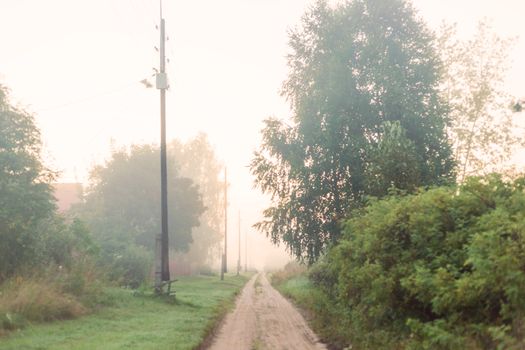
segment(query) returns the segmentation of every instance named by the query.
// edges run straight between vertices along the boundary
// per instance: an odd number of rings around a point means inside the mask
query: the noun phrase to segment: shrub
[[[324,293],[333,298],[336,297],[337,281],[337,271],[333,268],[334,266],[331,261],[331,255],[325,255],[313,265],[312,265],[308,271],[308,276],[311,282],[317,287],[321,289]]]
[[[272,272],[271,279],[272,284],[279,284],[294,277],[306,273],[306,266],[295,261],[291,261],[286,264],[283,269],[273,273]]]
[[[482,178],[473,178],[460,188],[442,187],[403,197],[394,196],[381,200],[373,200],[364,212],[357,213],[345,223],[344,238],[328,255],[326,265],[320,264],[309,274],[314,282],[326,289],[335,286],[336,303],[345,309],[349,320],[351,337],[355,348],[392,348],[394,343],[399,347],[438,349],[475,348],[523,348],[525,301],[525,178],[505,183],[497,174]],[[336,284],[330,279],[336,270]]]
[[[8,331],[12,331],[18,329],[24,328],[27,322],[21,315],[17,314],[13,314],[4,310],[0,309],[0,336]]]
[[[149,279],[153,261],[152,253],[145,248],[130,244],[119,254],[114,256],[108,272],[111,279],[118,282],[121,286],[128,286],[132,288],[136,288]]]
[[[209,276],[216,276],[217,274],[217,272],[209,265],[204,265],[199,267],[199,273],[200,275]]]

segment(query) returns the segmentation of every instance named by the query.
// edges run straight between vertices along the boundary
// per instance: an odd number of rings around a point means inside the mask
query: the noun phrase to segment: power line
[[[140,83],[138,79],[134,81],[121,86],[114,89],[87,96],[74,100],[69,101],[61,104],[46,107],[36,110],[36,113],[67,107],[71,105],[79,104],[110,95],[124,90],[129,88],[133,85]]]

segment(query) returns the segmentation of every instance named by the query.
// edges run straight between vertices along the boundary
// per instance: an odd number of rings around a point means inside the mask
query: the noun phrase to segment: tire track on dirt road
[[[226,316],[225,320],[211,346],[210,350],[226,350],[275,349],[290,350],[295,349],[302,350],[327,349],[309,327],[304,319],[294,306],[272,287],[264,273],[259,273],[251,278],[242,291],[236,302],[236,308]]]

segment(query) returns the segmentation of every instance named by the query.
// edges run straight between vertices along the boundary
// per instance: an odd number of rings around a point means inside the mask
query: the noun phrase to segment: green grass
[[[280,292],[289,297],[297,301],[308,299],[312,292],[315,290],[314,287],[309,280],[306,275],[300,275],[291,278],[276,286]]]
[[[307,312],[314,311],[317,303],[319,303],[321,296],[320,292],[311,282],[305,274],[300,274],[289,278],[285,280],[279,280],[279,282],[273,285],[280,293],[290,299],[302,309]],[[315,315],[310,315],[308,316],[312,317]]]
[[[218,277],[205,276],[181,277],[175,284],[177,295],[174,304],[152,296],[134,296],[132,291],[115,288],[107,290],[115,305],[103,309],[94,314],[79,319],[42,324],[34,324],[0,338],[0,349],[108,349],[193,349],[198,347],[213,330],[218,321],[229,309],[233,304],[234,296],[247,281],[249,277],[228,275],[221,282]]]

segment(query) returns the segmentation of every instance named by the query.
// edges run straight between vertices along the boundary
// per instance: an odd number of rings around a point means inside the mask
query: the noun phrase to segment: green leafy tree
[[[54,177],[53,173],[44,167],[41,160],[41,146],[40,133],[34,122],[34,118],[24,110],[15,107],[9,102],[6,88],[0,85],[0,256],[0,281],[16,272],[21,266],[39,264],[43,251],[42,239],[45,229],[45,222],[54,216],[55,205],[50,184]]]
[[[180,175],[189,178],[198,185],[206,211],[200,217],[200,225],[192,230],[192,242],[189,250],[182,258],[186,259],[198,268],[213,263],[219,255],[219,244],[222,240],[223,194],[223,182],[221,179],[221,172],[223,167],[218,161],[214,151],[207,138],[206,134],[200,133],[194,138],[184,143],[173,141],[169,147],[169,152],[173,153],[180,170]]]
[[[82,216],[87,222],[109,261],[116,260],[129,245],[139,245],[154,250],[156,235],[160,233],[160,153],[157,148],[147,145],[134,146],[129,150],[115,150],[106,164],[94,168],[91,174],[92,184],[84,204],[79,210]],[[192,241],[192,228],[199,226],[199,218],[205,209],[197,186],[190,179],[178,176],[175,158],[171,154],[168,158],[168,198],[170,247],[175,251],[186,251]]]
[[[417,159],[417,155],[413,141],[406,136],[406,132],[401,126],[399,121],[391,122],[386,121],[383,125],[383,129],[380,137],[377,143],[372,146],[368,160],[366,179],[368,185],[367,192],[372,195],[381,196],[385,194],[391,188],[413,191],[421,184],[421,175]]]
[[[284,242],[292,254],[313,263],[330,243],[336,242],[340,235],[339,221],[368,194],[384,195],[390,185],[401,186],[410,191],[417,186],[444,183],[453,180],[453,162],[445,131],[448,119],[446,106],[439,95],[440,61],[433,47],[434,38],[422,22],[418,20],[412,6],[405,0],[374,1],[370,0],[354,0],[332,8],[324,1],[319,1],[304,15],[301,26],[290,33],[289,75],[284,84],[282,94],[291,102],[293,117],[289,124],[275,119],[268,119],[263,130],[263,141],[252,162],[251,169],[258,187],[271,196],[272,206],[264,212],[265,220],[256,225],[276,243]],[[386,154],[404,157],[405,165],[389,161]],[[409,153],[405,155],[395,148],[398,141]]]
[[[504,88],[504,79],[509,66],[508,54],[514,40],[500,38],[491,28],[487,21],[482,21],[478,25],[475,35],[469,40],[458,40],[455,26],[443,26],[438,42],[438,46],[444,65],[444,77],[441,88],[444,98],[449,102],[451,122],[449,132],[453,144],[454,158],[458,166],[458,181],[463,182],[467,176],[484,174],[501,169],[512,154],[515,147],[523,143],[523,129],[519,128],[513,117],[516,117],[508,107],[512,100]]]

